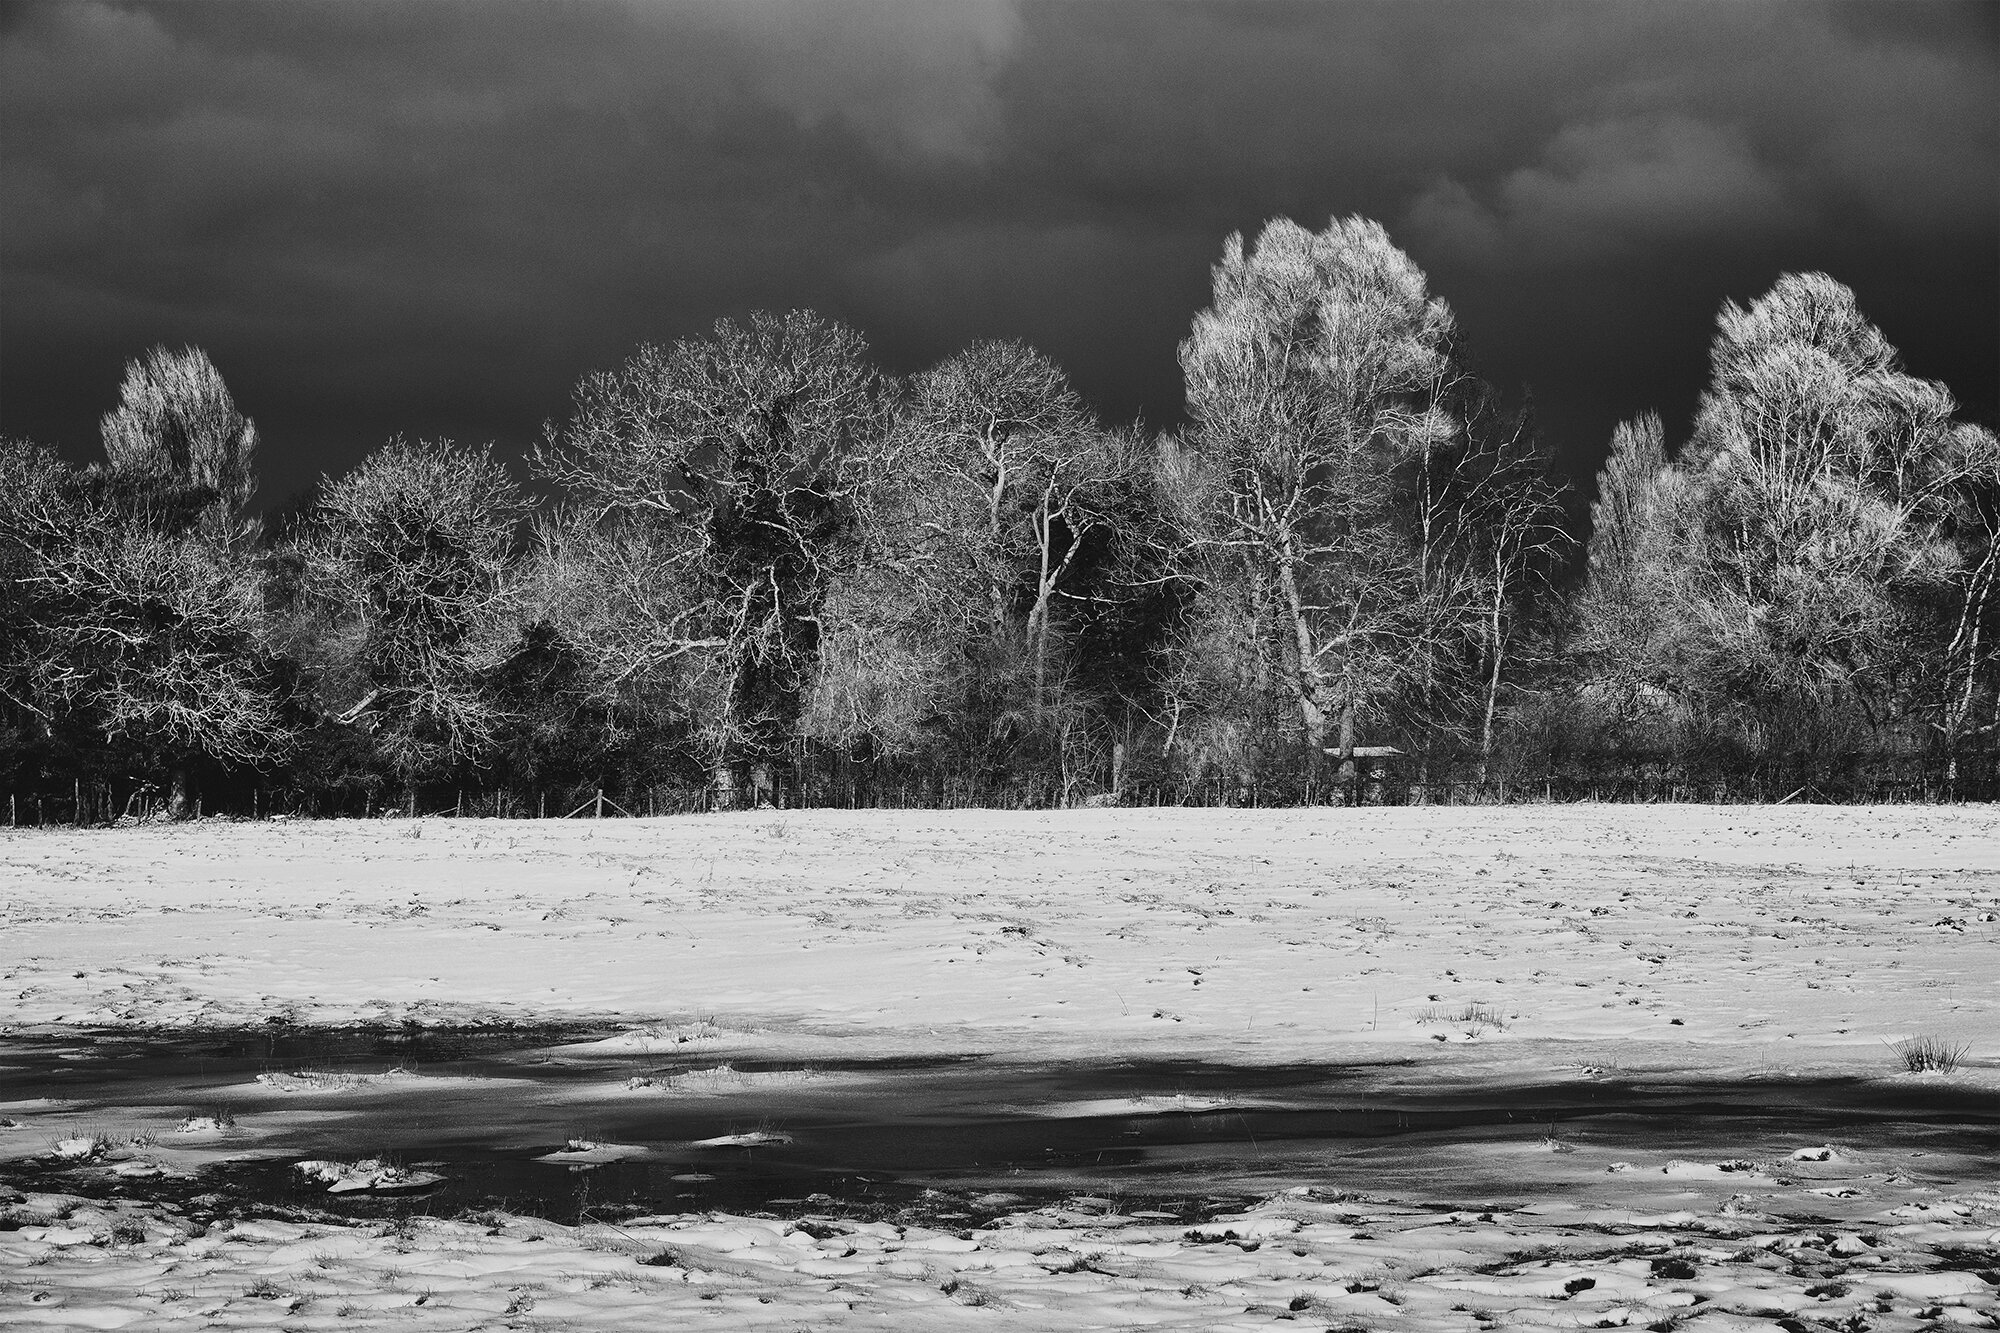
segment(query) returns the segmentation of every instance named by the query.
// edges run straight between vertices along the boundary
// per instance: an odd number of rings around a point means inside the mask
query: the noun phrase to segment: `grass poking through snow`
[[[1427,1009],[1418,1016],[1418,1022],[1424,1024],[1440,1024],[1463,1027],[1469,1036],[1475,1036],[1489,1028],[1501,1032],[1507,1027],[1504,1016],[1493,1006],[1477,1002],[1469,1002],[1461,1006],[1454,1007],[1440,1006]]]
[[[1956,1043],[1931,1035],[1919,1035],[1888,1044],[1909,1073],[1936,1072],[1949,1075],[1957,1070],[1968,1049],[1968,1043]]]

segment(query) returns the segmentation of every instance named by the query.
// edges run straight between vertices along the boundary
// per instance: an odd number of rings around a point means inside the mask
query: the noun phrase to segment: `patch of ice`
[[[578,1165],[592,1165],[647,1156],[651,1150],[640,1146],[603,1143],[586,1139],[570,1139],[565,1148],[544,1154],[533,1160]]]
[[[694,1141],[691,1146],[699,1148],[719,1148],[752,1147],[792,1143],[792,1135],[778,1131],[758,1130]]]
[[[1662,1174],[1677,1178],[1711,1180],[1731,1179],[1742,1180],[1764,1180],[1769,1178],[1759,1171],[1755,1163],[1739,1159],[1726,1160],[1718,1163],[1699,1163],[1673,1159],[1662,1170]]]
[[[429,1187],[442,1181],[445,1177],[434,1172],[405,1168],[374,1159],[365,1159],[351,1163],[319,1159],[296,1162],[292,1168],[307,1179],[326,1183],[329,1193],[410,1191]]]

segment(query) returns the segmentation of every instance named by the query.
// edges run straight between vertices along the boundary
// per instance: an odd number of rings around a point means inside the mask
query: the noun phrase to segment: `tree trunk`
[[[1038,723],[1044,713],[1046,693],[1048,587],[1045,583],[1039,590],[1036,604],[1029,618],[1029,634],[1033,641],[1033,689],[1032,712]]]
[[[1312,632],[1293,572],[1288,563],[1280,565],[1279,582],[1287,616],[1293,632],[1293,646],[1297,659],[1289,673],[1308,741],[1316,757],[1325,745],[1327,726],[1325,711],[1318,697],[1319,673],[1314,665]],[[1343,724],[1348,730],[1348,739],[1343,742],[1343,759],[1348,758],[1351,747],[1351,718]]]
[[[712,780],[714,792],[714,809],[720,811],[736,809],[737,797],[735,774],[733,768],[726,760],[714,764],[712,770]]]
[[[1011,480],[1002,442],[989,431],[982,441],[983,452],[993,468],[992,482],[987,492],[988,532],[995,552],[999,549],[1003,531],[1002,513]],[[1006,591],[998,581],[988,584],[993,633],[998,638],[1006,633],[1008,620]]]
[[[1954,756],[1954,777],[1956,749],[1970,716],[1975,693],[1980,642],[1986,600],[1991,584],[1997,548],[1990,547],[1970,581],[1977,593],[1968,592],[1961,600],[1959,623],[1947,652],[1948,659],[1963,649],[1965,664],[1965,677],[1962,691],[1956,701],[1947,696],[1945,733],[1947,746]]]
[[[194,789],[189,764],[184,760],[175,764],[171,771],[169,782],[169,797],[168,812],[169,818],[178,821],[190,817],[194,808]]]
[[[1498,690],[1502,675],[1503,653],[1502,620],[1504,583],[1498,578],[1496,570],[1495,590],[1489,626],[1492,660],[1487,689],[1482,730],[1479,780],[1483,784],[1487,779],[1493,744],[1493,732]]]
[[[1339,777],[1342,782],[1351,786],[1355,781],[1356,773],[1354,758],[1355,741],[1354,710],[1351,698],[1343,703],[1340,716],[1339,737]]]
[[[1046,696],[1048,644],[1053,594],[1060,586],[1082,545],[1082,534],[1074,527],[1066,503],[1057,507],[1053,501],[1053,481],[1031,523],[1037,535],[1039,566],[1036,583],[1036,599],[1027,621],[1027,631],[1032,643],[1034,682],[1034,707],[1038,717],[1043,709]],[[1064,517],[1068,539],[1065,553],[1058,559],[1053,550],[1053,523],[1057,516]]]

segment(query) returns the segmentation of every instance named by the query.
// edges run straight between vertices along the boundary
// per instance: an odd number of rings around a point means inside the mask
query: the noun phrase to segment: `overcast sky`
[[[1023,337],[1054,355],[1107,417],[1174,424],[1183,410],[1176,354],[1226,235],[1283,213],[1316,228],[1347,212],[1381,219],[1458,310],[1478,369],[1510,389],[1532,386],[1549,436],[1575,468],[1593,465],[1617,419],[1653,407],[1683,427],[1704,379],[1707,339],[1720,301],[1755,297],[1782,271],[1821,268],[1850,285],[1917,373],[1946,380],[1973,414],[1991,420],[2000,376],[2000,5],[1740,3],[1029,4],[981,3],[288,3],[6,6],[0,26],[0,429],[98,457],[97,417],[113,404],[123,361],[154,343],[203,345],[262,432],[267,501],[346,466],[396,432],[520,447],[563,411],[578,376],[750,308],[808,306],[859,326],[890,371],[918,370],[978,337]]]

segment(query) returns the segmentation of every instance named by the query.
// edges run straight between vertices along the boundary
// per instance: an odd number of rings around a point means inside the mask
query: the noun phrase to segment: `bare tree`
[[[2000,579],[2000,441],[1991,430],[1963,425],[1953,435],[1953,468],[1960,480],[1946,521],[1958,554],[1951,598],[1945,604],[1942,660],[1943,699],[1935,725],[1950,758],[1950,778],[1956,781],[1959,751],[1966,742],[1984,737],[1990,746],[2000,735],[2000,599],[1993,596]],[[1986,717],[1979,717],[1983,701]]]
[[[1646,413],[1615,428],[1607,460],[1597,477],[1586,577],[1573,605],[1573,658],[1581,674],[1579,684],[1591,706],[1622,725],[1679,711],[1669,674],[1669,664],[1682,658],[1674,644],[1699,618],[1692,605],[1695,582],[1685,535],[1694,498],[1686,476],[1669,462],[1663,426],[1656,414]]]
[[[225,548],[145,532],[99,533],[76,542],[42,573],[57,597],[78,607],[54,624],[56,647],[43,668],[43,693],[86,705],[112,738],[142,733],[228,761],[256,763],[283,753],[288,741],[256,634],[263,604],[255,573]],[[187,802],[186,775],[175,772],[176,808]]]
[[[1060,667],[1054,647],[1062,636],[1057,609],[1086,573],[1082,565],[1093,540],[1112,527],[1118,494],[1138,470],[1138,454],[1130,438],[1098,427],[1056,363],[1024,343],[981,341],[916,378],[897,436],[899,465],[928,480],[919,499],[943,549],[954,550],[977,571],[989,607],[989,632],[1003,660],[1016,650],[1027,664],[1026,712],[1038,720],[1053,696]]]
[[[1449,567],[1459,575],[1451,592],[1426,596],[1424,604],[1443,609],[1473,625],[1483,672],[1477,721],[1481,781],[1494,755],[1497,709],[1521,623],[1549,591],[1572,542],[1564,524],[1563,489],[1550,475],[1550,463],[1525,408],[1508,420],[1494,420],[1490,409],[1475,414],[1466,431],[1464,447],[1452,452],[1450,469],[1441,488],[1449,505],[1444,526],[1451,536]],[[1450,641],[1450,625],[1440,625],[1427,642]],[[1431,575],[1433,585],[1450,578]]]
[[[32,686],[38,663],[48,650],[46,636],[53,603],[52,590],[40,575],[62,546],[80,534],[81,518],[70,468],[51,450],[26,439],[0,439],[0,694],[15,707],[47,724],[47,713]]]
[[[1251,251],[1234,235],[1213,275],[1214,303],[1199,315],[1180,353],[1194,425],[1178,480],[1191,492],[1185,542],[1206,561],[1201,581],[1211,598],[1229,586],[1256,638],[1261,666],[1290,697],[1304,738],[1316,751],[1335,738],[1349,766],[1358,722],[1377,713],[1419,661],[1412,644],[1423,632],[1416,556],[1395,478],[1399,469],[1457,429],[1438,403],[1452,375],[1450,310],[1427,292],[1425,277],[1374,222],[1350,217],[1314,234],[1284,219],[1269,223]]]
[[[1926,624],[1938,602],[1955,603],[1953,636],[1939,647],[1959,684],[1978,676],[1975,623],[1982,618],[1990,574],[1981,574],[1980,542],[1958,543],[1991,434],[1953,421],[1955,404],[1943,386],[1906,375],[1883,335],[1860,314],[1850,290],[1822,274],[1794,274],[1747,307],[1725,303],[1712,347],[1712,377],[1682,461],[1668,465],[1651,429],[1623,435],[1603,481],[1584,610],[1601,653],[1689,718],[1728,728],[1751,750],[1794,749],[1859,737],[1893,740],[1917,712],[1944,710],[1936,725],[1955,736],[1963,720],[1928,683],[1938,679]]]
[[[1155,682],[1162,710],[1159,718],[1162,757],[1184,756],[1191,777],[1212,771],[1247,786],[1260,758],[1260,746],[1267,736],[1298,730],[1299,713],[1296,695],[1279,687],[1277,662],[1283,627],[1275,624],[1266,582],[1239,548],[1217,541],[1218,514],[1228,503],[1216,470],[1190,448],[1183,435],[1169,434],[1158,443],[1152,476],[1155,508],[1160,517],[1153,558],[1157,581],[1182,593],[1184,603],[1170,635],[1155,653]]]
[[[481,681],[503,658],[517,630],[505,579],[514,532],[523,507],[518,491],[489,450],[463,448],[448,442],[407,443],[396,439],[323,491],[311,529],[297,547],[326,623],[317,675],[322,697],[338,720],[366,727],[385,758],[410,786],[440,766],[475,760],[492,742],[501,719]]]
[[[1600,584],[1623,585],[1662,554],[1656,549],[1660,528],[1653,511],[1660,480],[1668,467],[1664,428],[1657,413],[1648,412],[1615,427],[1607,459],[1597,478],[1597,495],[1591,506],[1591,538],[1588,555],[1589,578]]]
[[[1877,727],[1896,710],[1898,660],[1916,641],[1912,602],[1952,578],[1956,557],[1940,525],[1960,482],[1952,399],[1943,386],[1901,374],[1893,347],[1860,315],[1850,291],[1822,274],[1788,275],[1748,308],[1725,304],[1712,350],[1713,383],[1703,400],[1689,452],[1690,466],[1700,472],[1706,519],[1700,548],[1704,563],[1744,604],[1752,691],[1781,691],[1833,709],[1857,708]]]
[[[963,648],[984,626],[982,588],[959,567],[934,563],[930,551],[900,546],[891,536],[867,539],[849,569],[831,586],[821,609],[821,630],[816,668],[800,717],[802,735],[855,752],[903,758],[921,752],[955,721],[966,694],[967,660]]]
[[[938,740],[961,715],[972,665],[965,646],[992,630],[997,604],[993,564],[986,559],[987,498],[938,465],[926,436],[914,428],[906,397],[897,403],[897,416],[873,448],[856,461],[861,477],[852,492],[854,515],[838,577],[830,582],[820,613],[818,655],[801,716],[801,735],[854,754],[907,759]]]
[[[689,737],[708,763],[730,749],[734,722],[729,702],[736,671],[727,627],[716,624],[715,609],[690,573],[688,552],[669,545],[650,524],[629,518],[586,519],[574,509],[562,508],[537,520],[530,549],[513,575],[513,595],[524,623],[546,625],[588,662],[588,697],[616,738],[637,730],[664,730]]]
[[[37,482],[11,498],[13,544],[38,607],[26,671],[9,672],[47,712],[66,711],[111,740],[155,749],[168,771],[171,812],[179,817],[195,808],[194,762],[202,754],[221,762],[262,763],[290,746],[266,638],[260,574],[242,509],[255,489],[255,431],[203,351],[157,348],[127,364],[118,404],[100,423],[108,465],[73,474],[44,460],[28,467]]]
[[[44,450],[16,442],[0,448],[0,559],[9,577],[7,646],[0,687],[12,702],[39,717],[45,729],[81,724],[108,741],[155,752],[168,771],[171,814],[189,814],[196,803],[193,764],[201,755],[222,763],[261,764],[285,755],[295,739],[284,712],[285,695],[266,631],[260,572],[247,545],[232,533],[178,522],[187,514],[169,481],[163,497],[99,472],[74,473]]]
[[[617,643],[616,668],[636,688],[649,675],[674,681],[689,700],[695,750],[726,803],[733,795],[732,765],[739,759],[774,758],[793,736],[818,654],[821,611],[836,569],[849,552],[857,502],[888,424],[888,385],[866,360],[867,346],[854,330],[804,311],[778,316],[759,312],[746,325],[723,320],[707,338],[643,347],[616,372],[590,376],[579,386],[570,423],[538,452],[538,469],[563,489],[571,515],[563,546],[580,560],[607,560],[612,620],[577,628]],[[619,595],[621,571],[640,568],[656,588]]]

